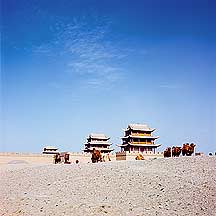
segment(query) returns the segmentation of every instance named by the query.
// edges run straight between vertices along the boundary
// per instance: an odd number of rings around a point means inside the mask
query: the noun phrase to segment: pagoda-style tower
[[[149,128],[146,124],[129,124],[127,128],[127,129],[123,130],[125,131],[125,133],[124,137],[121,138],[123,142],[121,145],[117,145],[122,148],[121,149],[122,153],[124,151],[131,153],[129,152],[133,152],[148,153],[154,154],[156,153],[156,149],[161,145],[159,144],[155,144],[155,140],[159,138],[158,136],[153,136],[152,133],[155,129],[153,129]]]
[[[109,153],[114,150],[109,148],[112,143],[110,143],[107,141],[111,138],[105,136],[104,134],[98,134],[92,133],[88,136],[90,137],[87,137],[87,142],[83,145],[85,145],[85,147],[83,151],[86,152],[92,152],[94,148],[101,151],[101,153]]]

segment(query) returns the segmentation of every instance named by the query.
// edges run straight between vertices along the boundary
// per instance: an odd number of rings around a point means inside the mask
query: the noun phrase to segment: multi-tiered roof
[[[91,133],[87,138],[87,142],[84,144],[85,146],[84,150],[82,151],[87,152],[92,152],[94,147],[96,150],[100,150],[103,153],[109,153],[114,150],[109,147],[113,144],[108,141],[111,138],[109,137],[108,137],[103,134],[101,134]]]
[[[151,128],[147,126],[149,125],[143,124],[129,124],[127,128],[128,129],[123,130],[125,131],[125,133],[124,137],[121,137],[123,143],[120,145],[117,146],[121,147],[121,151],[137,152],[141,152],[148,153],[150,152],[155,154],[156,148],[160,146],[160,144],[155,144],[155,140],[159,138],[158,136],[154,136],[153,137],[152,132],[155,131],[155,128]]]

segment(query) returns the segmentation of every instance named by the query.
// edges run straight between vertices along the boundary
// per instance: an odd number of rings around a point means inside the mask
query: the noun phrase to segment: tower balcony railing
[[[135,144],[147,144],[150,145],[155,143],[149,142],[140,142],[136,141],[138,142],[133,141],[130,143]]]
[[[151,134],[143,133],[133,133],[132,131],[131,135],[136,136],[151,136]]]

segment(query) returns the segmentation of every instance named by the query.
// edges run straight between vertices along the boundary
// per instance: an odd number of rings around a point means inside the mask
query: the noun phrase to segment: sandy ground
[[[0,166],[1,168],[9,164],[34,164],[36,165],[41,164],[53,164],[54,162],[53,155],[44,154],[40,154],[16,153],[1,153],[0,151]],[[91,155],[87,156],[80,154],[72,153],[74,154],[70,155],[70,161],[73,162],[78,159],[81,163],[86,163],[91,162]]]
[[[81,216],[106,215],[119,216],[127,215],[132,216],[143,215],[216,215],[216,157],[200,156],[195,157],[166,158],[142,161],[116,161],[94,164],[89,163],[71,164],[52,164],[27,162],[11,160],[4,164],[0,162],[0,215],[24,215],[28,216],[33,215],[66,215]]]

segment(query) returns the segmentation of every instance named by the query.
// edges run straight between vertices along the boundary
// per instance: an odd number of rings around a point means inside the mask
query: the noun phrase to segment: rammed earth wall
[[[136,157],[138,153],[134,152],[131,153],[127,152],[117,152],[116,155],[116,160],[135,160]],[[161,158],[165,157],[162,155],[164,154],[159,152],[156,154],[154,154],[150,152],[151,153],[142,154],[144,157],[144,159],[150,159]]]

